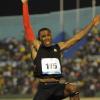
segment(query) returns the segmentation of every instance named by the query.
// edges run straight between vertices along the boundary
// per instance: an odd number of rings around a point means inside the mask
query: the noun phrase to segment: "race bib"
[[[55,58],[44,58],[41,60],[42,68],[42,74],[61,74],[61,68],[60,64],[59,59]]]

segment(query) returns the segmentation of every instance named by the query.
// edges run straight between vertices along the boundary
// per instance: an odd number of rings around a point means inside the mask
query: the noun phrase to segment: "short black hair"
[[[43,28],[41,28],[38,32],[38,39],[40,39],[40,32],[46,30],[51,33],[51,30],[49,28],[45,27]]]

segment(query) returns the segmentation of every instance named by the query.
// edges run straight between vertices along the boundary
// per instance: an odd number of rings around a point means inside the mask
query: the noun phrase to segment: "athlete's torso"
[[[49,47],[46,47],[42,45],[41,44],[39,50],[37,51],[37,55],[35,59],[34,58],[34,63],[36,67],[35,66],[34,72],[34,76],[37,77],[41,78],[46,77],[57,77],[58,78],[62,76],[61,71],[61,60],[60,62],[61,58],[61,54],[59,46],[56,44],[57,45],[53,45]]]

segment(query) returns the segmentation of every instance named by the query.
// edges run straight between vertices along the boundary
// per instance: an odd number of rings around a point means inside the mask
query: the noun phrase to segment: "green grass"
[[[31,98],[0,98],[0,100],[34,100]],[[99,96],[98,98],[82,98],[79,100],[100,100]],[[67,99],[63,99],[65,100],[69,100],[68,97]]]
[[[33,97],[35,96],[31,95],[12,95],[8,94],[10,95],[5,95],[1,96],[0,94],[0,100],[33,100]],[[95,97],[92,97],[88,98],[86,97],[80,96],[80,100],[100,100],[100,95],[99,95]],[[69,100],[69,98],[65,98],[67,99],[62,99],[65,100]]]

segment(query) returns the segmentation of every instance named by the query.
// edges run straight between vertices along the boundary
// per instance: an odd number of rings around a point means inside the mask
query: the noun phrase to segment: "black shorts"
[[[39,83],[38,91],[37,92],[33,100],[60,100],[66,98],[64,96],[64,92],[65,84],[55,83]]]

